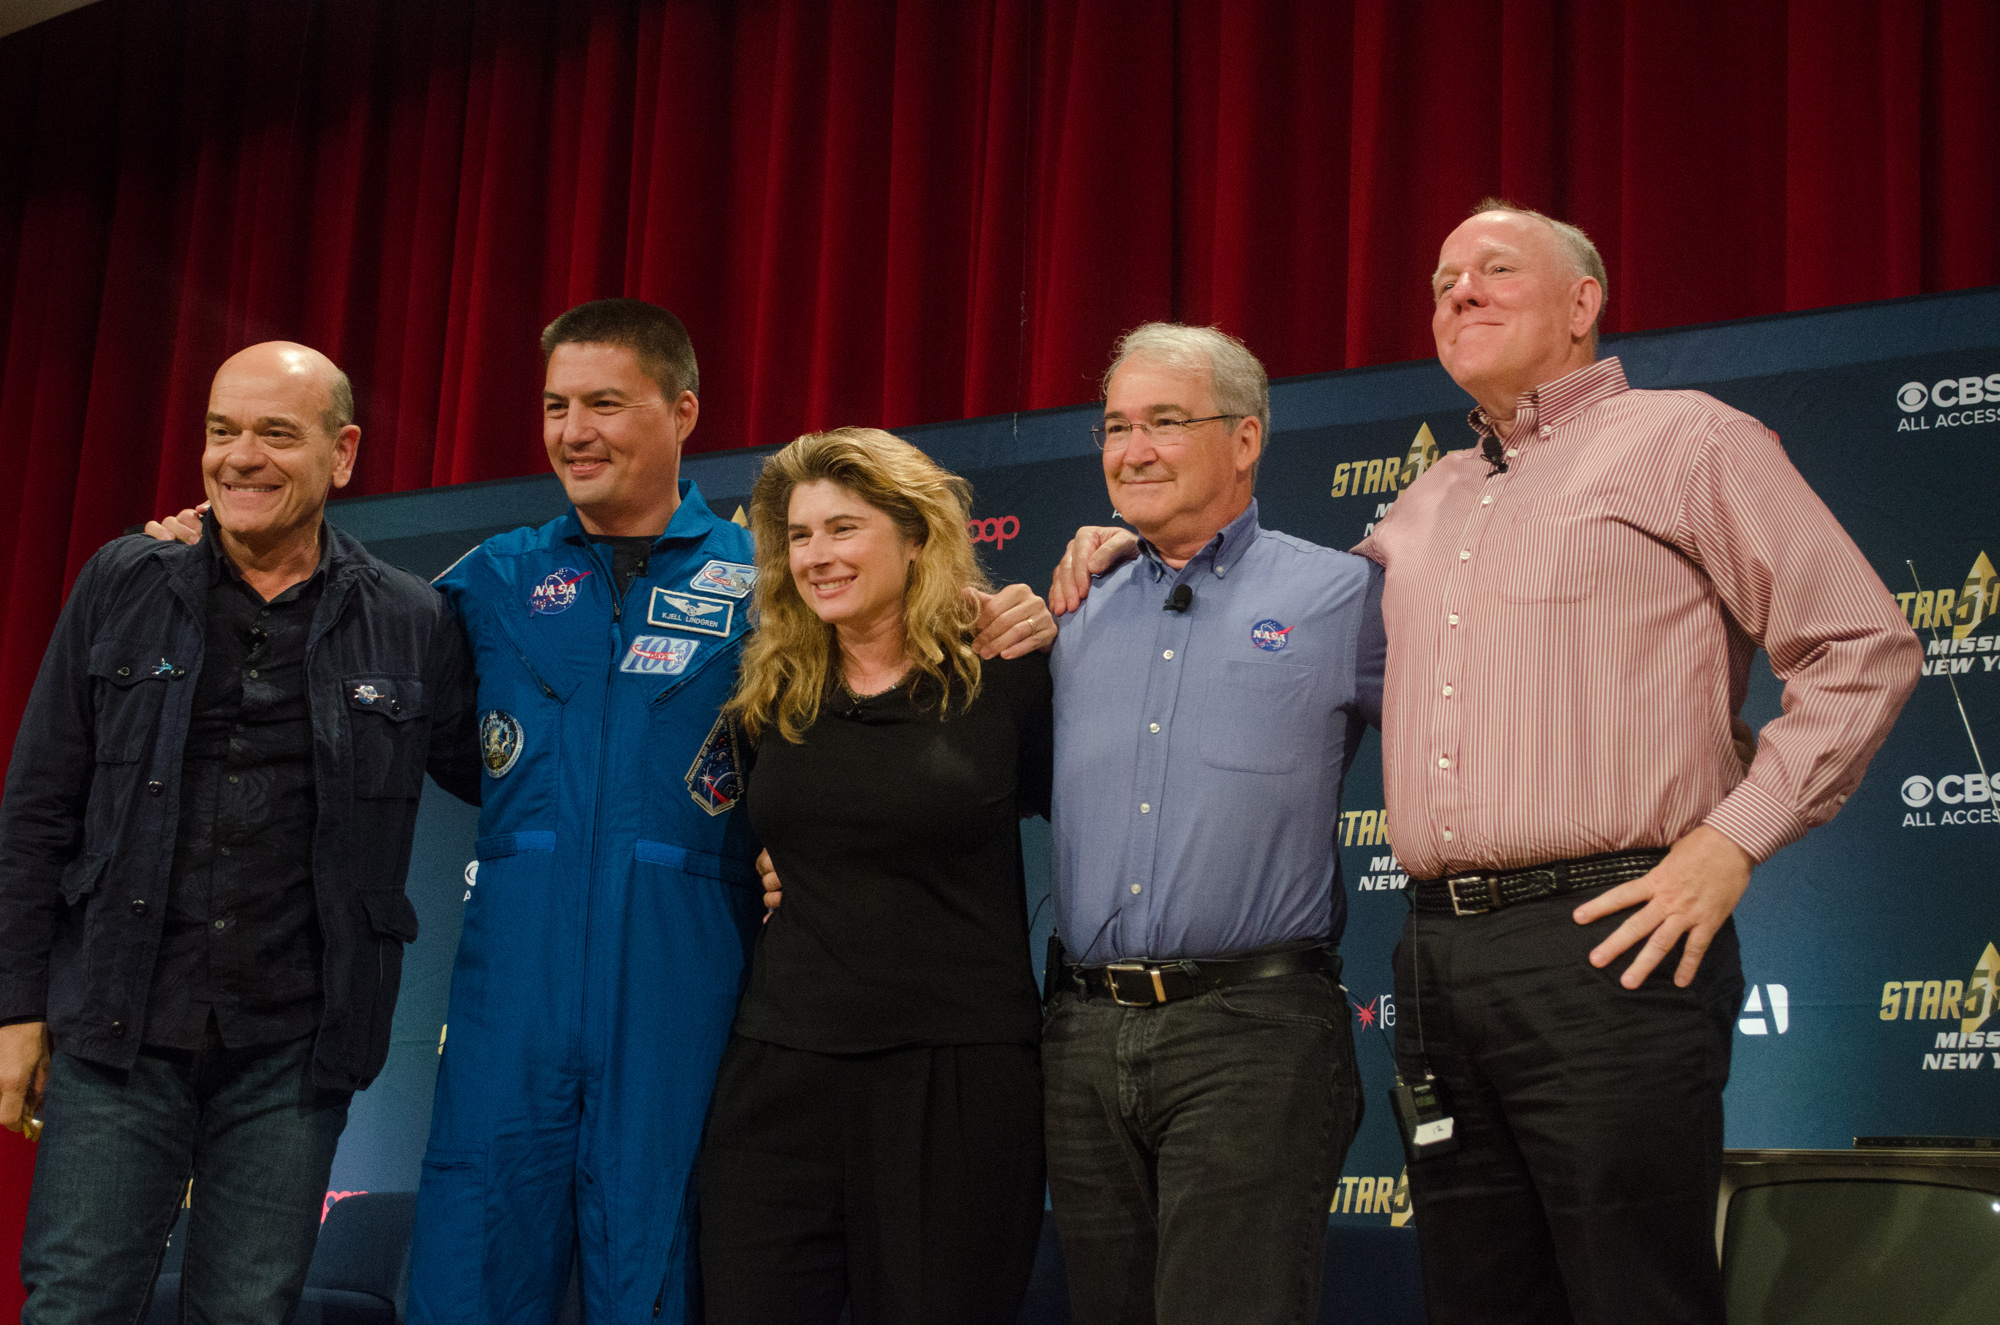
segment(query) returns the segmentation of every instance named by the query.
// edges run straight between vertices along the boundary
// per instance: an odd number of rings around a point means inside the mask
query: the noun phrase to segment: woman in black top
[[[715,1091],[701,1165],[701,1254],[709,1325],[833,1322],[847,1300],[855,1323],[1013,1322],[1033,1263],[1043,1207],[1039,1003],[1030,968],[1017,820],[1049,809],[1052,692],[1044,655],[982,663],[972,646],[973,593],[987,587],[968,538],[969,488],[908,444],[878,430],[844,429],[802,437],[768,461],[750,502],[759,563],[758,622],[730,710],[757,748],[746,792],[748,813],[785,884],[785,901],[766,926]]]

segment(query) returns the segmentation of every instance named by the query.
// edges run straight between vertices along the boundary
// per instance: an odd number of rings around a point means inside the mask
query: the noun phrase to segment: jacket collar
[[[158,541],[152,553],[161,563],[173,590],[193,612],[200,614],[211,577],[223,556],[212,512],[203,516],[203,539],[193,547],[173,541]],[[359,542],[323,518],[320,563],[316,574],[324,575],[327,586],[345,588],[357,575],[379,576],[374,559]]]
[[[693,480],[679,480],[680,503],[665,530],[655,538],[653,546],[657,549],[669,544],[697,544],[706,539],[723,521],[710,510]],[[584,528],[577,510],[572,504],[562,519],[559,534],[562,541],[579,545],[587,544],[591,537]]]

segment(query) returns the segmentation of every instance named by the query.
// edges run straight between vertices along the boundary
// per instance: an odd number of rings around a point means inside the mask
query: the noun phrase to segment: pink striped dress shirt
[[[1876,573],[1761,423],[1701,392],[1630,390],[1618,359],[1608,357],[1523,396],[1500,474],[1473,448],[1447,454],[1412,484],[1356,551],[1384,565],[1388,668],[1383,714],[1384,779],[1392,845],[1412,878],[1512,867],[1640,847],[1664,848],[1704,822],[1725,834],[1759,862],[1833,816],[1856,787],[1919,676],[1921,646]],[[1742,704],[1753,654],[1761,645],[1784,686],[1784,714],[1767,725],[1747,775],[1731,746],[1730,721]],[[1474,429],[1493,435],[1476,409]]]

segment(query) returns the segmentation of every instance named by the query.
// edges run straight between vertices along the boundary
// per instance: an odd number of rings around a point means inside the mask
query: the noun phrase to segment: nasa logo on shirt
[[[531,592],[528,604],[532,613],[544,615],[560,614],[573,606],[578,596],[577,585],[592,573],[565,566],[544,577]]]
[[[1259,649],[1272,652],[1282,651],[1286,646],[1291,628],[1275,620],[1266,618],[1257,622],[1251,628],[1251,642]]]
[[[647,616],[650,625],[723,637],[729,635],[735,603],[662,588],[653,588]]]
[[[500,710],[490,710],[481,716],[479,735],[481,757],[487,774],[497,779],[505,776],[517,763],[526,742],[522,725],[513,715]]]

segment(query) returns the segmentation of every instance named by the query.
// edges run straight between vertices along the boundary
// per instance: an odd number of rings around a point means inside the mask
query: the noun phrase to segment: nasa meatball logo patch
[[[1272,652],[1282,651],[1286,646],[1291,628],[1273,619],[1264,619],[1255,623],[1251,629],[1251,642],[1259,649]]]
[[[734,727],[726,717],[719,717],[708,734],[686,776],[691,798],[711,816],[722,814],[734,806],[742,795],[741,762]]]
[[[525,744],[523,728],[515,716],[500,710],[491,710],[483,714],[480,721],[479,740],[482,761],[488,775],[497,779],[505,776],[517,763]]]
[[[575,604],[578,596],[578,584],[592,573],[565,566],[551,573],[538,583],[531,592],[528,605],[532,613],[543,615],[561,614]]]

